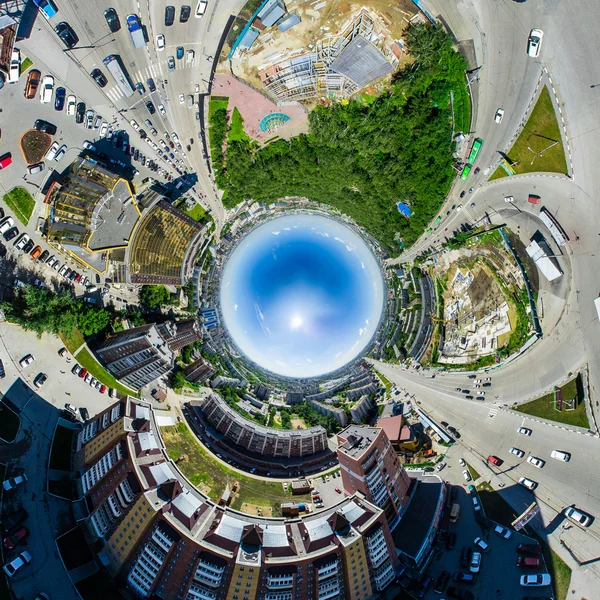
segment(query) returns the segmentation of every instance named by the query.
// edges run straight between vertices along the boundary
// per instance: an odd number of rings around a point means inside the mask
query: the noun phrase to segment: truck
[[[130,34],[133,45],[136,48],[140,48],[145,46],[145,40],[143,30],[141,26],[140,21],[137,15],[133,14],[127,16],[127,24]]]

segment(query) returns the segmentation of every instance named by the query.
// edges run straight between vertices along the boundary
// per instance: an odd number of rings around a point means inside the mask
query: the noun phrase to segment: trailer
[[[127,16],[127,24],[130,34],[133,45],[136,48],[140,48],[145,46],[145,40],[143,30],[140,23],[139,19],[137,15],[132,14]]]

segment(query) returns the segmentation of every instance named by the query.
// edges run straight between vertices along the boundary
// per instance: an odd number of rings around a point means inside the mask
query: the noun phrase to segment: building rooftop
[[[357,459],[365,453],[370,447],[382,430],[378,427],[372,427],[364,425],[351,425],[338,434],[339,443],[338,450],[351,457]]]
[[[409,556],[415,558],[425,543],[431,527],[436,516],[436,507],[441,498],[443,482],[437,477],[428,476],[414,481],[416,485],[409,506],[393,532],[394,543],[397,549]]]
[[[396,443],[399,441],[402,427],[403,423],[403,417],[400,415],[396,416],[381,418],[377,421],[377,426],[383,429],[388,438],[392,443]]]

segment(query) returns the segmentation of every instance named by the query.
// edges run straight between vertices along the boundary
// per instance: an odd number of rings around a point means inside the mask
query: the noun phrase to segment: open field
[[[14,212],[16,217],[25,225],[27,225],[35,206],[35,201],[29,193],[28,191],[18,186],[6,194],[3,199],[7,206]]]
[[[239,488],[232,503],[232,508],[240,510],[244,503],[258,507],[266,507],[272,511],[273,516],[281,516],[281,503],[292,500],[291,492],[285,492],[281,483],[273,483],[248,477],[231,470],[210,456],[197,441],[185,423],[180,423],[176,426],[161,428],[161,434],[170,458],[176,460],[183,455],[187,455],[189,460],[178,463],[178,467],[191,482],[202,490],[214,501],[218,501],[228,484],[231,489],[235,481],[239,482]],[[293,496],[295,502],[304,502],[310,500],[309,496]]]

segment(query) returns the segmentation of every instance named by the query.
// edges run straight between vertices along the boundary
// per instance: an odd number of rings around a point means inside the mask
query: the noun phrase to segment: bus
[[[462,173],[461,174],[461,179],[464,180],[468,177],[472,168],[473,167],[469,164],[466,164],[463,169]]]
[[[442,217],[440,216],[438,216],[434,223],[435,224],[437,225],[440,221],[441,223]]]
[[[469,156],[467,162],[470,166],[474,164],[480,152],[483,145],[483,141],[481,138],[477,138],[474,142]]]
[[[134,94],[134,90],[131,85],[128,77],[121,67],[119,57],[113,55],[109,55],[102,61],[115,80],[120,90],[126,97],[130,97]]]

